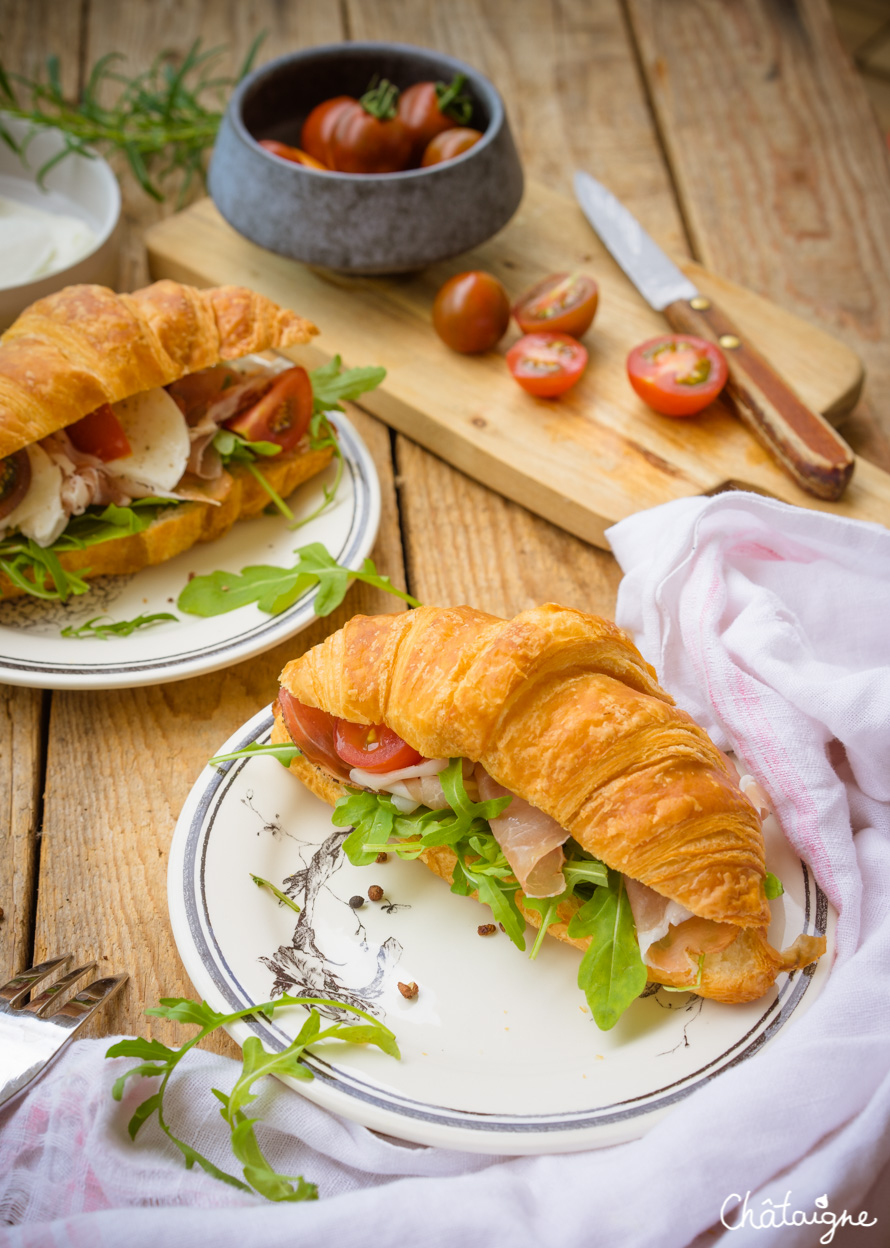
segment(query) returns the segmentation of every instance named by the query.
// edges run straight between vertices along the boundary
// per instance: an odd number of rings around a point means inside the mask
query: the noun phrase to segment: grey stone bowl
[[[237,231],[270,251],[315,265],[356,274],[409,272],[464,252],[486,240],[506,224],[520,204],[524,178],[501,97],[491,83],[474,69],[448,56],[411,45],[347,42],[304,49],[271,62],[248,76],[234,92],[220,129],[209,170],[209,190],[220,213]],[[256,140],[269,137],[297,146],[304,119],[316,104],[335,95],[361,96],[375,73],[404,88],[424,79],[450,82],[457,72],[464,72],[474,107],[472,125],[485,136],[466,153],[440,165],[391,174],[360,175],[312,170],[269,154]]]

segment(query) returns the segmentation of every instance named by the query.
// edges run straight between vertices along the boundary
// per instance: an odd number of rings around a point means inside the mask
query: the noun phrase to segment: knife
[[[728,365],[728,379],[723,396],[772,457],[806,491],[824,500],[838,500],[850,479],[854,466],[854,453],[821,414],[809,408],[709,297],[703,295],[642,228],[637,220],[608,189],[582,170],[574,174],[575,193],[585,216],[620,267],[655,311],[661,311],[676,333],[696,335],[720,346]]]

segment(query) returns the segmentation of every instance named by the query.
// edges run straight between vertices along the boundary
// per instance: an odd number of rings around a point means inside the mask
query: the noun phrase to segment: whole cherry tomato
[[[291,450],[301,439],[309,425],[313,408],[313,391],[308,375],[303,368],[296,366],[279,374],[272,386],[262,398],[246,411],[225,422],[226,427],[249,441],[264,441],[277,444],[285,451]]]
[[[412,160],[417,163],[432,139],[442,132],[452,128],[466,126],[472,115],[472,101],[462,93],[467,76],[458,73],[451,84],[427,81],[417,83],[405,89],[400,96],[397,114],[412,137]]]
[[[65,431],[76,448],[84,453],[93,455],[104,462],[131,455],[132,449],[125,432],[112,407],[106,403],[67,427]]]
[[[409,745],[396,733],[385,725],[361,725],[338,718],[336,722],[334,742],[338,755],[349,768],[357,768],[376,773],[382,773],[412,766],[421,761],[423,756]]]
[[[288,161],[319,170],[327,170],[328,166],[321,161],[298,148],[270,139],[260,139],[259,145],[272,154]]]
[[[521,387],[536,397],[557,397],[575,385],[585,370],[588,359],[588,352],[578,341],[566,334],[549,332],[540,332],[526,335],[513,344],[507,353],[506,360],[511,373]]]
[[[582,274],[567,274],[561,273],[546,278],[522,296],[513,307],[513,314],[523,332],[527,334],[542,331],[565,333],[575,337],[583,335],[592,323],[598,304],[598,286],[592,279]]]
[[[32,475],[30,461],[27,450],[23,448],[0,460],[0,519],[10,515],[24,498],[30,486]]]
[[[332,167],[329,149],[330,140],[339,117],[345,108],[358,102],[353,97],[343,95],[331,98],[317,105],[310,113],[303,124],[300,141],[301,149],[328,168]]]
[[[441,133],[432,139],[423,152],[421,167],[429,167],[452,159],[473,147],[483,137],[481,131],[464,127],[456,127]]]
[[[360,100],[347,107],[339,114],[329,145],[332,168],[341,172],[368,174],[397,172],[408,168],[411,156],[411,137],[397,114],[398,89],[384,79],[379,85],[369,90]]]
[[[453,277],[442,286],[435,298],[432,311],[433,325],[440,338],[453,350],[463,353],[480,353],[491,349],[501,340],[509,324],[510,314],[509,299],[503,285],[492,275],[482,271],[469,271]]]
[[[627,362],[628,377],[635,391],[654,411],[667,416],[681,417],[697,414],[712,402],[724,387],[728,373],[725,358],[717,346],[701,338],[684,335],[667,335],[646,341],[630,352]]]
[[[294,744],[298,747],[309,762],[322,767],[343,779],[347,779],[349,768],[344,765],[335,748],[334,737],[337,721],[335,717],[324,711],[301,703],[282,687],[278,696],[278,705],[289,735]]]

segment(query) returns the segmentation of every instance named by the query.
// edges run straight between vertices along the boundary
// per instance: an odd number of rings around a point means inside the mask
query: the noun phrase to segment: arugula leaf
[[[324,412],[333,410],[342,411],[340,401],[356,399],[365,393],[379,386],[386,376],[386,370],[381,367],[360,367],[343,370],[340,356],[336,355],[325,365],[314,370],[309,373],[313,391],[315,412]]]
[[[330,485],[324,484],[322,502],[307,516],[289,526],[292,530],[296,530],[311,522],[324,512],[334,501],[343,475],[344,463],[342,451],[334,429],[328,420],[326,413],[316,411],[310,419],[310,449],[320,450],[330,447],[337,462],[334,482]]]
[[[582,960],[578,976],[579,987],[584,991],[595,1021],[602,1030],[611,1029],[628,1005],[642,993],[647,983],[647,972],[640,953],[634,922],[622,875],[610,869],[608,885],[597,887],[591,900],[580,908],[569,923],[568,933],[571,938],[591,936],[591,943]]]
[[[768,900],[773,900],[780,896],[784,893],[784,888],[782,882],[773,874],[767,871],[764,885],[765,893]]]
[[[208,765],[217,766],[224,762],[258,754],[271,756],[281,763],[287,769],[293,760],[302,753],[299,748],[288,741],[287,743],[252,743],[242,749],[215,756],[209,760]]]
[[[282,448],[279,444],[265,441],[250,441],[233,431],[221,427],[213,438],[212,444],[219,454],[225,465],[231,462],[251,463],[256,457],[271,457],[281,453]]]
[[[251,873],[251,878],[257,886],[261,888],[266,887],[278,899],[279,903],[284,905],[290,908],[297,913],[301,913],[301,907],[296,904],[289,896],[280,890],[268,880]]]
[[[161,1077],[160,1087],[137,1107],[127,1127],[133,1140],[143,1125],[156,1113],[160,1127],[183,1156],[187,1169],[197,1164],[210,1175],[245,1192],[254,1191],[272,1201],[298,1201],[317,1198],[317,1187],[301,1177],[278,1174],[270,1165],[259,1146],[253,1127],[257,1119],[248,1117],[244,1111],[256,1098],[253,1085],[270,1073],[303,1079],[313,1079],[312,1071],[300,1060],[309,1044],[328,1039],[371,1044],[397,1059],[401,1056],[393,1033],[370,1014],[346,1003],[313,998],[285,996],[230,1014],[220,1014],[204,1003],[182,998],[163,998],[158,1006],[144,1011],[148,1014],[198,1026],[198,1032],[178,1049],[169,1048],[157,1040],[125,1039],[108,1048],[106,1057],[134,1057],[146,1059],[116,1080],[111,1095],[120,1102],[127,1080],[132,1077]],[[164,1097],[171,1077],[184,1054],[219,1027],[260,1012],[270,1018],[278,1009],[296,1004],[309,1008],[309,1015],[296,1038],[282,1053],[269,1053],[257,1037],[248,1037],[242,1049],[242,1070],[230,1094],[211,1089],[222,1105],[221,1112],[230,1129],[231,1148],[241,1165],[245,1182],[219,1168],[190,1144],[174,1135],[164,1116]],[[355,1014],[364,1021],[358,1024],[336,1022],[322,1031],[317,1006],[328,1006]]]
[[[97,638],[105,640],[112,636],[128,636],[140,629],[165,621],[177,621],[178,617],[170,613],[164,612],[138,616],[131,620],[114,622],[109,616],[95,616],[79,627],[67,626],[61,630],[61,636],[68,638]],[[109,623],[97,623],[103,619],[109,620]]]
[[[204,617],[215,616],[253,603],[268,614],[277,614],[291,606],[304,593],[315,585],[320,587],[313,607],[318,617],[329,615],[343,601],[351,580],[356,579],[384,590],[416,607],[420,605],[416,599],[393,586],[389,577],[380,575],[371,559],[365,559],[361,570],[356,571],[338,564],[322,544],[318,542],[296,549],[297,562],[291,569],[262,565],[243,568],[240,574],[219,571],[193,578],[180,593],[177,604],[180,610]]]

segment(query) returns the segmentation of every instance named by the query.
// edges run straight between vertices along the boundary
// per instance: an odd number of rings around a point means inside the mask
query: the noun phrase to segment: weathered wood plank
[[[745,5],[719,0],[628,0],[628,11],[696,254],[707,266],[757,290],[849,342],[864,358],[868,374],[864,400],[843,431],[856,450],[883,468],[890,466],[890,359],[886,347],[890,329],[890,161],[863,86],[841,46],[825,0],[753,0]]]

